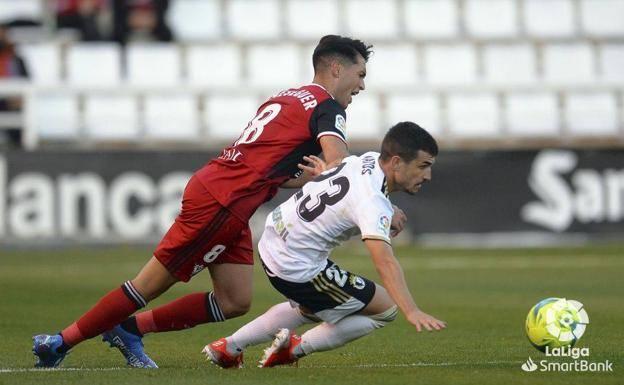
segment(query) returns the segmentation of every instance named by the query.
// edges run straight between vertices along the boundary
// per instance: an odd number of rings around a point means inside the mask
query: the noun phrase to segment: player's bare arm
[[[337,137],[331,135],[322,136],[319,140],[321,146],[324,159],[327,164],[327,169],[332,168],[336,166],[342,162],[342,160],[350,155],[345,142],[341,139]]]
[[[423,329],[431,331],[445,329],[446,323],[420,310],[414,301],[406,283],[402,268],[394,256],[391,246],[384,241],[375,239],[366,239],[364,242],[370,253],[374,264],[379,274],[383,284],[391,298],[397,305],[406,318],[419,332]]]

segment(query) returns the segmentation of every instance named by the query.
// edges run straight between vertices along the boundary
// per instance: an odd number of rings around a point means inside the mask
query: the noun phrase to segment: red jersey
[[[325,135],[334,135],[345,141],[346,112],[321,85],[312,84],[302,87],[281,91],[260,106],[255,117],[251,120],[238,139],[231,145],[225,148],[219,157],[212,160],[195,174],[212,196],[221,204],[242,220],[247,221],[259,206],[273,197],[281,184],[288,180],[299,176],[301,172],[297,165],[304,162],[302,157],[321,154],[320,138]]]

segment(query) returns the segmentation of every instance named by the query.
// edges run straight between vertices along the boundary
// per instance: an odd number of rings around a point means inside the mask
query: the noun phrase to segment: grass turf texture
[[[255,268],[254,301],[249,315],[222,323],[203,325],[186,331],[148,335],[145,339],[146,350],[162,369],[154,371],[126,369],[123,357],[96,338],[80,345],[68,356],[59,371],[32,371],[31,336],[43,332],[57,332],[90,307],[100,296],[136,273],[145,261],[151,250],[126,248],[43,251],[0,251],[0,384],[71,384],[88,381],[90,385],[121,383],[137,385],[148,384],[314,384],[329,383],[352,384],[502,384],[565,384],[585,382],[596,384],[622,383],[624,334],[620,329],[624,323],[622,300],[624,296],[624,258],[621,245],[569,249],[459,250],[400,248],[396,250],[415,298],[422,309],[448,322],[448,330],[435,333],[416,333],[401,316],[392,324],[340,349],[312,355],[301,360],[298,368],[257,369],[255,365],[263,347],[250,348],[245,353],[246,367],[241,370],[221,370],[207,363],[200,351],[205,344],[229,333],[284,298],[272,289],[257,264]],[[519,366],[530,356],[537,362],[546,357],[530,345],[524,333],[524,319],[529,309],[540,300],[550,296],[573,298],[585,304],[591,323],[578,346],[591,348],[590,362],[609,360],[615,364],[613,373],[538,372],[524,373]],[[364,249],[351,245],[338,249],[333,259],[344,268],[378,281],[378,277]],[[184,294],[210,289],[209,275],[203,271],[188,284],[179,284],[148,306],[154,307]],[[551,361],[568,362],[570,358],[552,358]]]

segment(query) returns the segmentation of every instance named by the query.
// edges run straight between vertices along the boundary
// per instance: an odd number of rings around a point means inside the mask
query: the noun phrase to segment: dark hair
[[[407,121],[404,122],[400,122],[393,126],[386,134],[382,142],[381,149],[381,154],[380,158],[385,161],[389,159],[393,156],[398,156],[406,162],[410,162],[417,158],[419,149],[433,156],[437,156],[438,152],[438,146],[436,140],[424,129],[415,123]]]
[[[368,45],[359,40],[336,35],[327,35],[321,38],[313,54],[313,66],[316,71],[323,62],[328,58],[335,57],[347,60],[354,64],[357,63],[357,56],[358,54],[362,56],[366,62],[372,52],[372,45]]]

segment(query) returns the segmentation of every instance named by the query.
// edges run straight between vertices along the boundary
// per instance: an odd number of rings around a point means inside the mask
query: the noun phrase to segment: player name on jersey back
[[[315,108],[318,104],[318,103],[315,97],[309,90],[305,89],[291,89],[287,90],[284,90],[273,96],[274,98],[286,96],[296,97],[299,100],[306,111]]]

